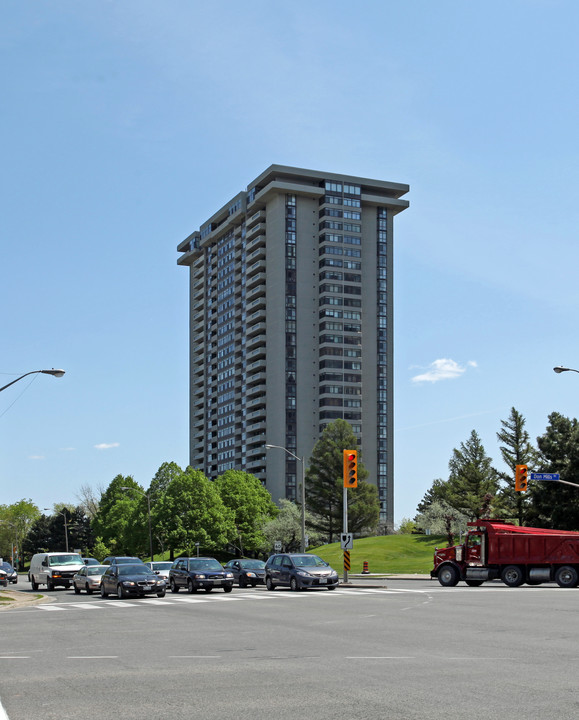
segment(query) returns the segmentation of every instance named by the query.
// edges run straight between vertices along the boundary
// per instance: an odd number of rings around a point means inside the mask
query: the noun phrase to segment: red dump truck
[[[460,580],[471,586],[479,586],[486,581],[500,578],[507,586],[516,587],[524,583],[534,585],[554,581],[561,587],[576,587],[579,582],[579,532],[566,531],[517,526],[500,520],[481,520],[468,523],[469,528],[463,544],[441,549],[435,548],[434,566],[430,577],[437,577],[442,586],[455,586]]]

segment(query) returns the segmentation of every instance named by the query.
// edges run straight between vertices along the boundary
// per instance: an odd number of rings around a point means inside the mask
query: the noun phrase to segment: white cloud
[[[95,448],[100,450],[104,450],[112,448],[119,447],[120,443],[116,442],[114,443],[101,443],[94,446]]]
[[[411,381],[416,383],[425,382],[435,383],[441,380],[453,379],[462,375],[466,371],[467,367],[477,367],[476,361],[468,361],[463,367],[453,360],[448,358],[442,358],[434,361],[425,372],[413,377]]]
[[[28,459],[35,460],[44,460],[45,458],[45,456],[39,455],[33,455],[28,457],[30,458]]]

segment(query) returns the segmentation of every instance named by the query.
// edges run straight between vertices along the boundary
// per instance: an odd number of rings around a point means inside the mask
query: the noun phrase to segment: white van
[[[39,584],[46,584],[47,590],[52,590],[57,586],[70,587],[73,577],[84,565],[82,558],[79,553],[54,552],[50,553],[38,553],[33,556],[30,563],[30,567],[28,575],[33,590],[38,590]]]

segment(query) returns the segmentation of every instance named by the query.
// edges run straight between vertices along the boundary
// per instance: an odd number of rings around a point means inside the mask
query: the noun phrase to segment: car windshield
[[[117,557],[115,558],[114,559],[114,563],[117,564],[134,564],[138,562],[139,562],[138,558],[128,557]]]
[[[201,570],[199,571],[208,570],[224,570],[220,563],[216,560],[211,558],[201,558],[199,559],[193,559],[189,561],[189,570]]]
[[[265,566],[265,562],[258,560],[244,560],[240,562],[240,566],[244,569],[263,569]]]
[[[296,567],[308,567],[312,566],[317,567],[324,567],[328,564],[318,556],[314,555],[305,554],[307,555],[301,555],[293,556],[292,560]]]
[[[1,569],[2,569],[8,572],[13,572],[13,568],[9,563],[5,562],[0,565]]]
[[[62,554],[62,555],[49,556],[49,565],[53,566],[70,565],[82,565],[83,563],[81,557],[77,554]]]
[[[121,565],[118,569],[118,575],[150,575],[152,570],[144,565],[132,565],[127,564]]]
[[[102,575],[107,568],[107,566],[93,565],[91,566],[87,566],[87,575]]]
[[[153,570],[156,571],[168,570],[172,567],[172,563],[170,562],[155,562],[151,564]]]

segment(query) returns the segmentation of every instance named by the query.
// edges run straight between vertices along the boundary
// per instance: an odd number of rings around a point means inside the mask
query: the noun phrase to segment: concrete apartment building
[[[307,460],[324,427],[339,417],[349,421],[358,439],[362,460],[379,492],[382,522],[393,526],[393,217],[408,207],[408,185],[273,164],[178,245],[178,264],[190,267],[190,464],[213,479],[230,468],[245,470],[260,478],[276,502],[282,498],[299,499],[302,464],[288,453]],[[281,446],[289,451],[265,448],[266,443]]]

